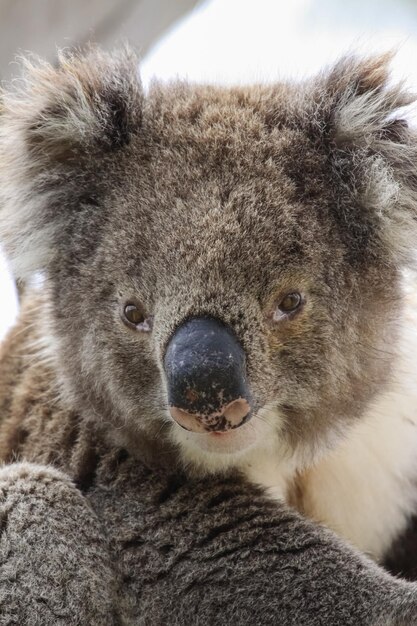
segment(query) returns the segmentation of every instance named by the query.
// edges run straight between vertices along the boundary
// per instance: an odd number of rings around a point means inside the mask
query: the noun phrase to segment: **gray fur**
[[[126,468],[122,468],[110,484],[91,491],[89,498],[105,519],[117,518],[119,523],[108,530],[111,547],[123,577],[125,610],[130,617],[126,623],[154,626],[195,624],[226,625],[362,626],[417,623],[417,586],[391,578],[373,563],[345,545],[330,532],[305,520],[284,505],[268,502],[261,491],[232,477],[191,482],[183,478],[140,467],[135,467],[132,481],[132,469],[126,460]]]
[[[258,624],[310,626],[408,626],[417,622],[417,586],[396,580],[324,529],[305,520],[283,505],[268,502],[259,490],[234,478],[224,478],[202,483],[152,470],[127,460],[120,462],[118,472],[114,472],[114,456],[106,461],[113,464],[112,472],[104,463],[97,477],[100,487],[93,487],[85,500],[63,474],[53,469],[29,464],[15,464],[3,469],[0,476],[2,529],[0,543],[0,624],[10,626],[82,626],[160,626]],[[101,516],[100,525],[89,503]]]
[[[145,98],[136,74],[136,59],[127,51],[111,56],[94,50],[85,55],[62,56],[57,69],[43,63],[30,64],[20,85],[3,93],[0,133],[0,234],[18,279],[42,270],[45,280],[41,296],[28,289],[19,322],[3,347],[0,363],[0,457],[5,464],[27,460],[47,467],[6,465],[2,471],[2,555],[0,624],[121,624],[125,625],[246,624],[355,626],[417,623],[416,586],[394,578],[324,528],[311,522],[241,478],[238,455],[229,454],[221,467],[188,451],[167,411],[162,355],[173,330],[189,316],[205,314],[220,318],[232,328],[246,352],[249,383],[260,418],[252,424],[268,425],[267,437],[280,439],[282,453],[297,458],[302,470],[360,418],[389,379],[393,358],[380,349],[396,342],[401,306],[401,272],[414,261],[409,251],[416,240],[416,137],[401,117],[401,108],[412,100],[401,85],[389,86],[386,57],[365,60],[347,59],[309,83],[226,89],[185,84],[155,85]],[[307,301],[299,315],[275,326],[271,320],[282,295],[294,289],[302,291]],[[153,332],[146,335],[128,329],[121,320],[124,303],[132,301],[154,320]],[[52,464],[67,474],[68,479],[48,467]]]
[[[358,419],[388,378],[391,360],[373,356],[395,340],[398,311],[392,304],[400,292],[400,270],[411,261],[408,242],[417,240],[414,197],[415,171],[410,165],[416,154],[414,134],[397,114],[411,98],[401,86],[388,87],[387,57],[361,61],[347,59],[312,83],[227,89],[181,84],[154,87],[145,100],[129,53],[111,57],[95,51],[88,56],[63,58],[57,70],[43,64],[30,68],[20,90],[5,92],[0,133],[0,232],[18,276],[37,269],[46,271],[50,317],[48,332],[54,336],[58,374],[69,403],[82,413],[99,414],[123,432],[128,449],[140,445],[136,439],[165,429],[168,441],[175,436],[168,414],[160,409],[166,404],[161,355],[172,330],[190,315],[208,314],[223,320],[235,331],[247,353],[249,382],[257,411],[270,406],[281,415],[281,423],[272,423],[285,445],[309,459],[326,441]],[[291,324],[271,325],[271,314],[284,293],[296,288],[307,296],[303,312]],[[154,315],[154,333],[140,338],[123,326],[119,314],[127,301],[137,302],[146,315]]]
[[[5,626],[68,625],[110,626],[119,623],[116,617],[116,580],[108,554],[107,545],[101,524],[88,503],[65,475],[53,468],[26,463],[7,465],[0,470],[0,625]]]

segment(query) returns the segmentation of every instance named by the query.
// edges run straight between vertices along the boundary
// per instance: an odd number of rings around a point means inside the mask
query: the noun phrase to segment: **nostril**
[[[238,399],[234,400],[224,407],[223,411],[221,413],[231,425],[236,426],[240,424],[246,417],[250,411],[251,408],[248,401],[242,397]]]
[[[169,407],[170,413],[173,419],[183,428],[190,431],[195,432],[206,432],[206,428],[198,415],[189,413],[189,412],[180,408],[171,406]]]

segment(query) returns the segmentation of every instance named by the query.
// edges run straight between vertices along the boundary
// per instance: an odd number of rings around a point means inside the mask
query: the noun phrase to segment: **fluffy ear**
[[[65,230],[75,212],[79,215],[87,211],[98,211],[101,180],[105,178],[106,163],[127,146],[141,125],[142,93],[137,74],[137,58],[127,49],[111,55],[92,49],[85,53],[61,53],[56,68],[42,61],[23,60],[23,77],[3,92],[0,107],[0,243],[4,245],[16,277],[20,278],[47,267],[53,257],[58,238]]]
[[[347,212],[342,216],[347,230],[351,225],[348,220],[362,219],[360,228],[371,248],[384,262],[397,265],[414,263],[417,244],[417,136],[406,120],[404,108],[416,101],[416,96],[408,91],[402,83],[393,84],[390,79],[389,64],[393,55],[391,53],[363,60],[352,57],[344,58],[318,81],[319,86],[313,88],[316,111],[318,107],[320,114],[314,119],[319,120],[330,157],[329,161],[340,184],[349,187],[357,211]],[[353,228],[353,232],[357,238],[358,229]]]

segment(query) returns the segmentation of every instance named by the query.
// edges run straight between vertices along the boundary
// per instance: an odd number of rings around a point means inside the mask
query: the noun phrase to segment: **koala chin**
[[[324,522],[375,558],[382,559],[417,509],[417,309],[414,253],[417,241],[417,138],[402,112],[415,98],[389,78],[389,55],[366,59],[345,58],[310,81],[226,88],[177,82],[154,84],[145,95],[137,75],[137,58],[128,50],[108,55],[92,48],[84,54],[62,54],[56,68],[42,62],[26,62],[24,78],[3,93],[0,124],[0,235],[16,279],[26,283],[21,319],[36,363],[48,370],[56,401],[135,455],[163,459],[189,472],[208,475],[237,470],[314,519]],[[38,271],[45,277],[41,289],[30,289],[30,278]],[[55,447],[52,435],[43,445]]]

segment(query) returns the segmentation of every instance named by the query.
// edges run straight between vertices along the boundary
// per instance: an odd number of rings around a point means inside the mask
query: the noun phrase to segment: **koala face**
[[[270,438],[278,438],[291,450],[302,449],[312,455],[359,418],[388,377],[391,360],[385,346],[395,343],[396,325],[401,309],[401,269],[408,264],[415,230],[415,175],[409,164],[416,148],[413,134],[395,112],[410,100],[405,92],[387,86],[386,57],[360,63],[347,59],[312,83],[227,89],[179,84],[153,87],[145,97],[136,78],[135,61],[125,54],[108,57],[93,51],[89,56],[62,59],[59,68],[33,67],[23,93],[6,95],[2,126],[0,170],[3,184],[0,232],[18,273],[45,270],[57,368],[76,409],[117,427],[131,445],[143,437],[174,441],[190,459],[225,456],[231,461]]]

